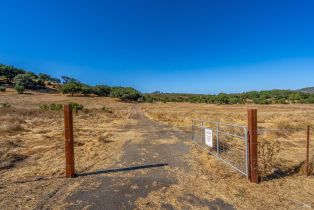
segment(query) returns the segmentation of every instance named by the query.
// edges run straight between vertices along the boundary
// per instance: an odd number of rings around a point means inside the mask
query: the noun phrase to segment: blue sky
[[[157,90],[165,92],[206,93],[233,92],[278,88],[293,89],[314,85],[314,1],[286,1],[252,0],[245,1],[237,0],[177,0],[145,0],[141,1],[123,0],[98,1],[24,0],[0,0],[0,63],[13,65],[36,72],[45,72],[55,76],[65,75],[74,77],[85,83],[132,86],[144,92],[151,92]]]

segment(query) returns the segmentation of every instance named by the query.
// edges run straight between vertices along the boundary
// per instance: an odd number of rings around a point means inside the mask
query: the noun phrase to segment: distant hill
[[[313,94],[314,92],[314,87],[306,87],[308,88],[303,88],[296,91],[300,92]]]

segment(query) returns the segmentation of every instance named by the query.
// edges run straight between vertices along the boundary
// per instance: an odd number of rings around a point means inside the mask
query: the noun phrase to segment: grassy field
[[[0,103],[12,106],[0,108],[0,209],[29,209],[40,208],[54,195],[61,192],[66,196],[77,190],[80,181],[73,182],[64,178],[64,156],[63,111],[44,111],[39,108],[40,104],[77,102],[84,105],[85,109],[74,114],[76,169],[78,173],[93,171],[102,168],[114,168],[113,163],[118,161],[123,153],[123,146],[131,135],[127,126],[136,124],[138,119],[132,118],[132,110],[135,106],[139,106],[146,116],[153,120],[184,130],[190,130],[192,118],[241,124],[246,124],[246,108],[253,107],[258,108],[259,142],[280,142],[275,147],[281,147],[270,161],[274,161],[266,175],[276,174],[276,170],[280,169],[281,173],[257,185],[248,183],[246,179],[190,142],[183,142],[191,146],[191,151],[181,158],[193,169],[188,173],[179,168],[166,168],[177,175],[178,182],[167,188],[163,188],[149,193],[146,197],[138,198],[135,203],[138,209],[160,209],[162,203],[167,203],[178,209],[190,208],[202,209],[197,207],[205,199],[222,199],[240,209],[307,209],[314,208],[313,195],[314,180],[313,176],[305,177],[301,168],[296,167],[304,160],[305,130],[307,125],[314,125],[314,105],[308,105],[216,105],[181,103],[144,103],[140,104],[122,103],[115,99],[103,97],[70,97],[59,94],[51,94],[30,92],[26,94],[19,95],[13,90],[9,89],[4,93],[0,93]],[[179,200],[183,197],[190,200],[189,204]],[[261,129],[277,129],[275,131]],[[314,148],[313,141],[310,147]],[[173,143],[168,141],[165,145]],[[103,111],[104,105],[107,109]]]
[[[10,104],[11,108],[0,108],[0,130],[1,134],[0,147],[0,209],[29,208],[34,208],[39,206],[57,189],[66,183],[64,176],[64,156],[63,115],[63,111],[43,111],[39,109],[39,104],[62,103],[75,102],[83,104],[86,109],[74,115],[74,129],[76,165],[76,171],[79,173],[107,167],[113,162],[118,160],[122,152],[121,148],[124,143],[124,137],[129,134],[122,129],[124,125],[135,123],[129,117],[131,104],[121,103],[109,98],[73,97],[68,97],[57,94],[50,94],[30,92],[29,94],[18,95],[15,91],[9,90],[5,93],[0,93],[0,103]],[[111,113],[105,112],[100,109],[104,106],[113,111]]]
[[[277,149],[280,149],[276,153],[274,158],[277,158],[278,164],[287,168],[295,166],[304,160],[305,155],[306,131],[308,124],[313,128],[314,122],[314,105],[308,105],[293,104],[285,105],[222,105],[202,104],[180,103],[156,103],[152,104],[143,104],[142,108],[144,112],[149,118],[174,126],[180,127],[183,129],[191,129],[192,119],[201,119],[207,121],[231,123],[247,126],[247,108],[257,108],[258,112],[258,133],[259,143],[262,144],[266,142]],[[313,140],[310,145],[313,147]],[[314,155],[312,151],[311,155]]]
[[[191,123],[191,119],[199,119],[241,124],[246,125],[247,121],[246,109],[251,108],[258,108],[258,123],[259,128],[297,129],[304,129],[306,125],[314,125],[314,105],[293,104],[279,105],[256,105],[252,104],[244,105],[222,105],[186,103],[154,103],[152,104],[146,103],[142,105],[142,109],[153,119],[181,127],[189,127]]]
[[[264,181],[257,185],[250,184],[238,174],[208,154],[203,150],[195,146],[187,156],[187,158],[194,169],[195,174],[190,176],[184,176],[182,173],[182,185],[173,186],[172,191],[161,197],[156,193],[151,195],[151,199],[142,199],[146,202],[152,202],[159,199],[167,199],[174,203],[176,202],[175,198],[180,194],[188,193],[193,191],[200,197],[208,197],[212,195],[223,198],[241,209],[310,209],[314,208],[313,197],[314,195],[310,188],[314,186],[313,172],[314,144],[312,140],[311,143],[310,157],[312,161],[312,175],[307,178],[304,174],[302,162],[304,161],[305,155],[306,128],[308,125],[314,126],[314,105],[300,105],[296,104],[288,105],[222,105],[202,104],[180,103],[154,103],[154,104],[141,104],[143,112],[150,118],[154,120],[187,130],[191,129],[192,119],[200,119],[210,121],[215,121],[245,125],[247,124],[247,108],[258,108],[258,131],[259,150],[266,150],[267,155],[259,154],[259,165],[260,173],[263,175]]]

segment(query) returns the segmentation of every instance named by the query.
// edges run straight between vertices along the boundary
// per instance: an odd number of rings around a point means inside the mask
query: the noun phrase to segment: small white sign
[[[213,147],[213,143],[212,138],[213,140],[212,135],[212,130],[210,129],[205,128],[205,144],[209,146],[209,147]]]

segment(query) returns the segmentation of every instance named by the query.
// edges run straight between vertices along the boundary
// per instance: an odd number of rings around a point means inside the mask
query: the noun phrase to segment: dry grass
[[[212,203],[211,201],[223,200],[226,205],[231,205],[238,209],[310,209],[314,208],[314,204],[312,190],[314,183],[313,177],[305,177],[299,174],[280,179],[276,179],[261,183],[257,185],[250,183],[236,172],[214,158],[198,147],[194,146],[190,153],[185,158],[192,168],[190,172],[186,173],[182,170],[178,168],[169,169],[178,176],[178,182],[168,188],[164,188],[150,193],[147,197],[138,199],[136,203],[139,209],[161,209],[163,204],[169,204],[176,209],[208,209],[208,205]],[[213,205],[212,208],[221,209],[217,206]]]
[[[80,179],[64,179],[64,158],[63,115],[62,111],[43,111],[38,108],[40,104],[77,102],[82,104],[88,109],[74,115],[76,169],[78,173],[93,171],[106,168],[113,168],[112,163],[117,162],[121,156],[123,144],[135,134],[122,127],[136,124],[131,113],[132,105],[119,102],[110,98],[87,97],[67,97],[57,94],[49,94],[35,93],[18,95],[9,88],[5,94],[0,93],[0,103],[12,104],[12,107],[0,108],[0,209],[28,209],[41,208],[55,194],[62,193],[66,196],[77,189],[80,185]],[[177,183],[165,188],[152,192],[146,198],[139,198],[136,202],[138,209],[160,209],[165,202],[177,209],[207,209],[202,205],[204,200],[220,199],[240,209],[305,209],[314,208],[312,189],[314,185],[313,176],[306,177],[294,167],[304,160],[305,126],[309,124],[314,125],[314,105],[272,105],[270,106],[258,106],[259,135],[261,152],[260,157],[265,176],[272,175],[280,169],[278,176],[269,176],[267,180],[258,185],[248,183],[246,179],[202,150],[194,146],[190,153],[184,158],[191,167],[190,171],[186,172],[181,168],[167,168],[177,176]],[[251,106],[243,105],[221,106],[215,105],[178,103],[156,104],[141,104],[142,111],[151,119],[190,130],[191,118],[242,124],[246,125],[246,109]],[[158,143],[166,145],[180,141],[175,139],[160,139]],[[112,112],[105,112],[101,110],[103,106],[108,107]],[[142,141],[140,134],[136,134],[136,141]],[[227,127],[229,132],[241,132]],[[282,131],[263,130],[261,129],[279,129]],[[194,200],[194,206],[189,200]],[[310,147],[314,148],[313,141]],[[197,198],[192,196],[191,191]],[[313,159],[313,149],[311,153]]]
[[[189,127],[191,124],[191,119],[199,119],[211,121],[216,121],[241,124],[246,125],[247,119],[246,110],[249,108],[258,108],[258,115],[259,127],[268,128],[278,128],[285,129],[289,128],[296,129],[303,129],[307,125],[314,125],[314,105],[238,105],[224,105],[202,104],[180,103],[157,103],[149,104],[147,103],[142,105],[142,109],[150,118],[173,125],[181,127]]]
[[[262,179],[273,172],[272,170],[278,166],[279,164],[279,156],[281,147],[279,141],[277,141],[270,139],[260,139],[260,143],[258,145],[258,158],[259,164],[258,164],[260,175]]]
[[[100,98],[68,97],[57,94],[49,94],[35,93],[19,95],[9,89],[7,93],[0,95],[0,102],[12,105],[10,108],[0,108],[0,132],[1,132],[0,143],[0,209],[8,209],[29,208],[31,209],[42,206],[52,193],[56,193],[66,185],[72,185],[69,180],[63,178],[65,169],[64,160],[63,115],[63,111],[43,111],[39,109],[39,104],[46,103],[67,103],[71,101],[83,104],[87,109],[74,115],[74,127],[75,149],[76,169],[77,173],[92,171],[110,167],[110,164],[120,159],[121,153],[121,149],[127,138],[128,132],[121,129],[126,125],[134,124],[134,120],[129,118],[130,115],[131,105],[118,102],[115,100],[107,98]],[[104,112],[100,109],[104,106],[110,108],[112,113]]]
[[[278,158],[276,166],[285,168],[294,167],[304,160],[305,154],[306,128],[308,124],[314,127],[314,105],[308,105],[227,105],[197,104],[185,103],[155,103],[151,104],[144,104],[141,106],[143,111],[149,118],[174,126],[180,127],[184,129],[191,130],[192,119],[201,119],[207,121],[216,121],[228,123],[234,123],[242,125],[246,125],[247,121],[247,115],[246,110],[249,108],[258,108],[258,123],[259,143],[266,145],[269,147],[263,146],[265,150],[270,148],[268,142],[274,142],[273,146],[278,148],[270,149],[276,151],[276,155],[271,157]],[[227,128],[222,128],[226,131],[239,135],[243,135],[243,131],[237,129]],[[314,148],[314,141],[311,141],[311,148]],[[314,149],[311,149],[311,156],[314,156]],[[270,159],[269,154],[268,157],[261,157],[264,159]],[[265,165],[260,168],[266,168]],[[263,151],[259,154],[263,155]],[[271,168],[268,172],[275,168]]]
[[[140,201],[138,205],[143,208],[145,203],[150,202],[154,204],[152,209],[161,205],[156,201],[165,199],[175,207],[179,209],[188,208],[187,203],[183,202],[178,202],[177,198],[193,191],[195,195],[201,198],[212,198],[219,197],[241,209],[303,209],[314,208],[312,189],[314,185],[313,173],[311,177],[305,177],[302,169],[302,165],[305,155],[306,129],[307,125],[314,125],[314,105],[260,105],[256,106],[246,105],[221,105],[178,103],[155,103],[141,105],[143,111],[149,118],[174,126],[180,127],[190,131],[192,119],[200,119],[210,121],[216,121],[246,125],[247,120],[246,109],[253,107],[258,108],[259,169],[262,176],[265,180],[260,184],[256,186],[248,183],[245,179],[214,158],[196,148],[189,155],[189,160],[194,169],[195,174],[191,173],[188,177],[184,177],[186,180],[172,187],[171,191],[162,194],[156,192],[152,193],[149,197]],[[314,154],[314,141],[311,141],[311,148],[310,153],[313,166]],[[241,135],[238,131],[229,130],[227,131]]]

